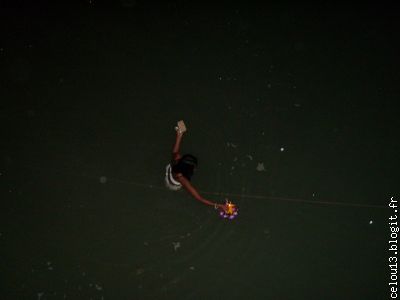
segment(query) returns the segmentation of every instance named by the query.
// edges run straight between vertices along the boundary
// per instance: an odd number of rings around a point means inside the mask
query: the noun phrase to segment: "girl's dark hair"
[[[175,173],[181,173],[184,177],[190,181],[193,174],[194,170],[197,166],[198,161],[196,157],[190,154],[184,154],[179,160],[172,164],[172,171]]]

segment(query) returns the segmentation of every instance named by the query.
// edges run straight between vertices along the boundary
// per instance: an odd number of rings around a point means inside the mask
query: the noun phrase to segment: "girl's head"
[[[186,179],[190,180],[198,163],[198,161],[196,157],[190,154],[184,154],[172,167],[172,171],[175,173],[181,173]]]

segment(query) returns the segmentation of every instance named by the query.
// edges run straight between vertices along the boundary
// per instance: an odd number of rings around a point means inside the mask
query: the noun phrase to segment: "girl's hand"
[[[177,122],[177,127],[176,125],[175,129],[177,133],[178,134],[183,135],[184,131],[185,133],[186,131],[187,130],[184,122],[182,121],[184,120],[181,120]]]
[[[214,206],[215,209],[220,209],[226,212],[227,210],[228,212],[228,207],[229,199],[227,198],[225,198],[225,203],[223,204],[219,204],[215,203]]]
[[[218,209],[226,211],[226,204],[219,204],[215,203],[214,206],[215,209]]]
[[[182,137],[184,132],[181,132],[177,126],[176,125],[175,129],[177,137]]]

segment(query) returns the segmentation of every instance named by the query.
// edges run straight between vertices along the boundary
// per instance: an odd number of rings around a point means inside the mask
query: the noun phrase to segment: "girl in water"
[[[194,198],[202,202],[207,205],[214,206],[215,209],[219,209],[223,211],[227,210],[226,204],[219,204],[206,199],[199,194],[199,193],[191,183],[191,179],[195,170],[197,166],[197,158],[190,154],[186,154],[182,156],[179,152],[181,142],[183,135],[186,130],[185,124],[180,120],[177,127],[175,127],[176,133],[176,138],[174,146],[172,152],[172,158],[171,163],[167,165],[166,169],[166,173],[165,182],[168,189],[175,191],[180,190],[182,187],[188,191]]]

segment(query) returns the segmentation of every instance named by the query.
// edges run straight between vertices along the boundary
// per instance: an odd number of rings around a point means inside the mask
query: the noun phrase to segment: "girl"
[[[172,152],[172,159],[171,163],[167,165],[166,169],[166,173],[165,182],[168,189],[175,191],[180,190],[183,186],[194,198],[208,205],[212,206],[216,209],[226,210],[226,204],[219,204],[203,198],[191,183],[191,178],[197,166],[197,158],[190,154],[186,154],[182,156],[179,152],[181,142],[183,135],[186,130],[185,124],[180,120],[177,127],[175,127],[176,133],[176,138],[174,146]]]

